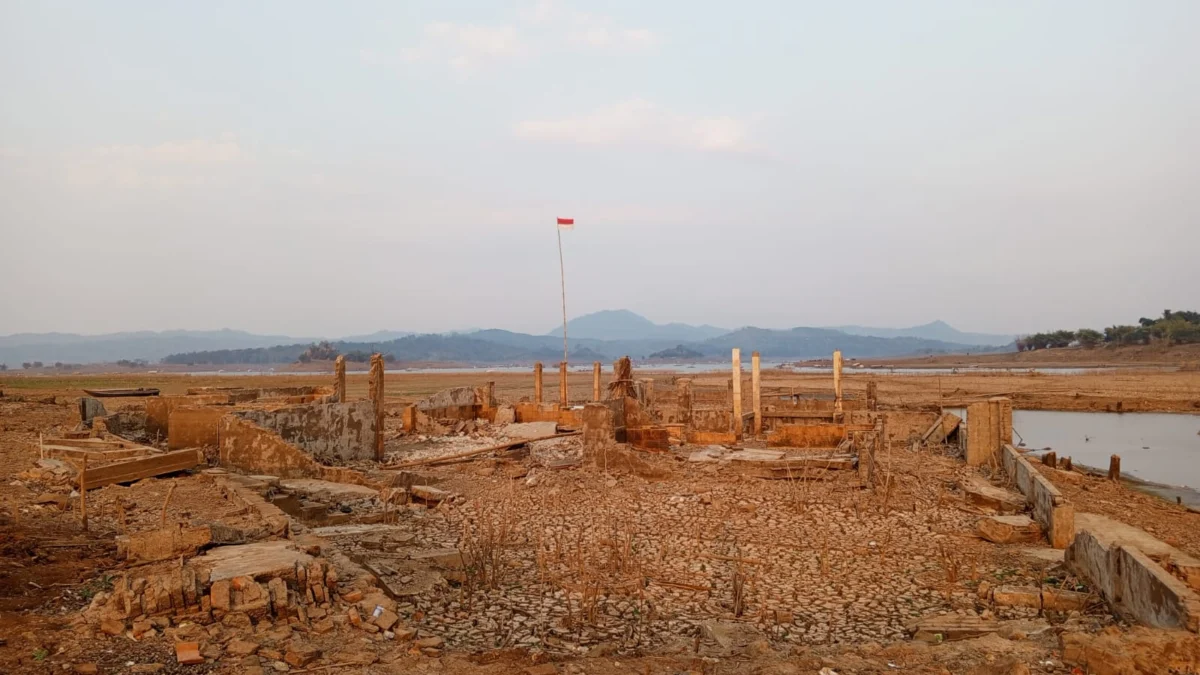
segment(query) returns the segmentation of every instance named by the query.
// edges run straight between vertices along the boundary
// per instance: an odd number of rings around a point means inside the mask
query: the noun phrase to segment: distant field
[[[870,380],[877,382],[879,401],[886,406],[955,406],[990,396],[1009,396],[1020,409],[1065,410],[1109,410],[1159,412],[1200,412],[1200,371],[1169,371],[1129,367],[1108,371],[1067,374],[1012,372],[973,372],[896,375],[847,370],[844,386],[849,396],[862,396]],[[218,386],[262,387],[331,384],[332,375],[204,375],[132,373],[85,375],[0,375],[0,390],[10,395],[44,395],[81,396],[83,389],[138,387],[157,387],[165,394],[184,394],[189,387]],[[449,387],[476,386],[494,380],[498,398],[509,401],[533,397],[533,377],[531,372],[416,373],[388,372],[386,379],[386,398],[393,403],[412,402]],[[830,395],[833,381],[829,374],[788,372],[774,369],[763,370],[764,387],[809,395]],[[592,397],[591,373],[570,373],[568,379],[572,401],[580,402]],[[657,388],[670,388],[681,374],[635,368],[635,377],[655,378]],[[349,395],[353,398],[367,398],[367,373],[358,372],[348,374]],[[689,375],[698,386],[725,387],[729,374],[718,372]],[[546,401],[558,400],[558,372],[547,368],[544,383]],[[601,380],[606,385],[611,376],[611,368],[606,366]],[[749,379],[749,365],[744,363],[744,378]],[[132,403],[137,399],[120,399]]]

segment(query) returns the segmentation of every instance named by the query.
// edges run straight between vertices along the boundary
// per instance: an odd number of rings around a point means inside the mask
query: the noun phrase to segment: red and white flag
[[[560,229],[569,230],[573,229],[575,221],[574,218],[569,218],[557,217],[557,224]]]

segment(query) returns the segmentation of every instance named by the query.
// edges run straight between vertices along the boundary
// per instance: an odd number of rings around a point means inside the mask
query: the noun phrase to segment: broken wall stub
[[[1087,580],[1090,586],[1118,613],[1146,625],[1162,628],[1184,629],[1194,632],[1200,631],[1200,597],[1182,581],[1172,575],[1137,546],[1120,540],[1101,530],[1081,529],[1064,553],[1064,562],[1072,572]]]
[[[218,423],[221,417],[231,412],[231,408],[224,406],[175,406],[170,412],[167,438],[169,450],[202,447],[216,447],[218,443]]]
[[[384,359],[381,354],[376,353],[371,356],[369,378],[369,398],[374,407],[375,427],[373,442],[373,453],[375,461],[382,461],[384,454],[384,449],[385,385],[385,374]]]
[[[283,478],[318,478],[322,476],[322,465],[311,456],[299,448],[289,443],[272,431],[259,426],[251,421],[232,414],[220,419],[220,461],[222,465],[238,469],[246,473],[271,475]]]
[[[417,410],[433,419],[472,420],[478,417],[483,407],[480,395],[479,389],[474,387],[458,387],[440,391],[416,403]]]
[[[998,464],[1002,460],[1001,451],[1004,445],[1012,443],[1012,407],[1011,400],[1006,398],[992,398],[987,401],[970,404],[967,408],[967,446],[966,461],[968,465]]]
[[[347,402],[346,389],[346,363],[344,355],[338,355],[335,360],[334,365],[334,392],[333,397],[336,402]]]
[[[836,448],[847,436],[847,425],[841,424],[817,423],[819,424],[804,424],[782,425],[767,435],[767,446],[778,447],[811,448]]]
[[[93,418],[98,417],[106,417],[108,414],[102,402],[97,399],[90,397],[82,397],[79,401],[79,406],[80,420],[84,427],[91,428]]]
[[[1005,445],[1001,456],[1004,470],[1032,506],[1034,517],[1047,535],[1052,546],[1059,549],[1064,549],[1071,543],[1075,528],[1074,508],[1054,485],[1011,445]],[[968,432],[972,429],[968,423]]]
[[[375,404],[369,401],[357,401],[346,403],[313,403],[270,410],[238,411],[236,415],[274,432],[284,441],[296,445],[320,461],[334,463],[359,459],[373,459],[375,455],[375,440],[377,436],[377,422]]]

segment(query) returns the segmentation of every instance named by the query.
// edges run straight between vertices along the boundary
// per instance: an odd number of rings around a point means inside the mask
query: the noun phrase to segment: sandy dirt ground
[[[164,516],[170,521],[239,518],[192,474],[92,490],[90,528],[83,532],[74,501],[45,502],[44,493],[71,489],[22,478],[37,458],[36,438],[74,428],[81,388],[154,386],[180,395],[190,387],[328,384],[331,378],[311,376],[225,377],[143,374],[53,378],[18,376],[0,380],[0,672],[71,672],[77,664],[96,663],[99,672],[592,673],[909,673],[989,675],[1087,672],[1065,663],[1067,649],[1118,653],[1112,673],[1163,673],[1163,650],[1200,665],[1200,638],[1130,627],[1093,602],[1085,611],[1053,612],[991,605],[980,594],[981,585],[1087,589],[1042,546],[993,545],[974,535],[974,522],[985,513],[962,502],[960,486],[971,471],[945,452],[892,450],[887,466],[891,489],[864,492],[851,471],[819,481],[764,481],[728,475],[714,465],[690,464],[679,453],[650,457],[653,475],[608,475],[592,468],[557,470],[486,460],[421,470],[460,498],[439,509],[401,514],[406,540],[478,547],[481,524],[505,525],[499,577],[464,596],[463,588],[438,587],[417,598],[402,617],[415,630],[447,640],[436,656],[355,632],[317,636],[298,631],[286,639],[316,645],[325,655],[308,669],[221,653],[243,638],[273,649],[276,626],[250,632],[216,626],[204,636],[219,657],[197,667],[173,662],[174,625],[136,639],[106,636],[79,622],[80,612],[125,564],[116,559],[115,535],[154,527],[163,519],[164,497],[176,485]],[[1200,394],[1200,372],[1123,371],[1074,375],[974,374],[870,377],[854,372],[845,379],[849,396],[861,395],[874,378],[883,406],[949,406],[999,395],[1011,396],[1020,408],[1192,411]],[[1100,478],[1077,475],[1055,481],[1079,508],[1139,525],[1188,553],[1200,556],[1200,515]],[[495,380],[497,397],[511,401],[533,396],[531,374],[388,374],[386,395],[394,408],[446,388]],[[980,638],[934,644],[911,640],[906,627],[915,619],[939,614],[999,620],[1004,629]],[[763,384],[768,392],[825,396],[831,387],[828,376],[766,371]],[[732,649],[706,637],[705,624],[725,621],[746,630]],[[420,455],[436,445],[398,437],[399,417],[388,417],[389,448]],[[500,431],[483,429],[443,445],[484,444]],[[569,591],[588,582],[604,590],[586,606]],[[588,396],[592,377],[571,374],[572,399]],[[349,375],[349,397],[366,397],[366,376]],[[141,406],[137,399],[106,400],[110,411]],[[697,383],[722,386],[727,375],[693,375]],[[547,398],[557,396],[557,373],[546,372]],[[362,542],[337,543],[348,553],[364,554]],[[637,373],[670,387],[671,374]],[[518,637],[541,636],[536,648]],[[576,614],[591,615],[583,629]]]
[[[880,404],[897,407],[936,406],[954,407],[995,396],[1008,396],[1018,409],[1045,410],[1200,413],[1200,371],[1167,371],[1147,369],[1129,369],[1071,374],[1048,374],[1037,372],[974,372],[890,375],[847,370],[843,384],[849,397],[863,397],[869,380],[877,383]],[[272,386],[327,385],[333,380],[331,376],[304,375],[226,376],[139,373],[68,376],[37,376],[11,375],[0,378],[0,390],[14,396],[44,397],[51,396],[78,397],[84,389],[123,387],[158,387],[165,394],[182,394],[192,387],[215,386],[267,387]],[[464,373],[387,373],[386,392],[388,402],[410,403],[449,387],[476,386],[486,381],[495,381],[497,397],[513,401],[534,396],[532,373],[500,373],[481,370]],[[795,373],[778,369],[763,370],[764,395],[797,393],[807,396],[832,396],[831,375],[816,373]],[[724,386],[731,376],[725,372],[683,375],[665,371],[637,370],[638,377],[655,378],[655,387],[670,387],[680,377],[690,377],[698,386]],[[571,373],[568,379],[571,401],[588,400],[592,389],[591,373]],[[366,398],[367,374],[349,373],[348,394],[353,398]],[[558,373],[547,370],[545,374],[546,399],[558,399]],[[602,381],[607,384],[611,369],[606,368]],[[749,380],[749,367],[744,365],[744,377]]]

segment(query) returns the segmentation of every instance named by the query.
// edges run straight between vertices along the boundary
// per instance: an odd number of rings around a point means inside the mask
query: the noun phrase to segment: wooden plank
[[[115,441],[107,439],[93,438],[47,438],[42,442],[48,446],[53,445],[94,450],[115,449],[119,449],[131,447],[135,447],[137,444],[125,441]]]
[[[91,470],[88,473],[85,489],[90,489],[116,483],[130,482],[146,478],[189,469],[202,463],[201,451],[194,449],[185,449],[159,455],[119,462]]]
[[[45,445],[44,449],[45,457],[56,458],[81,459],[85,457],[91,462],[96,463],[117,461],[156,454],[155,450],[143,447],[137,447],[125,449],[101,451],[90,451],[85,449],[55,445]]]

